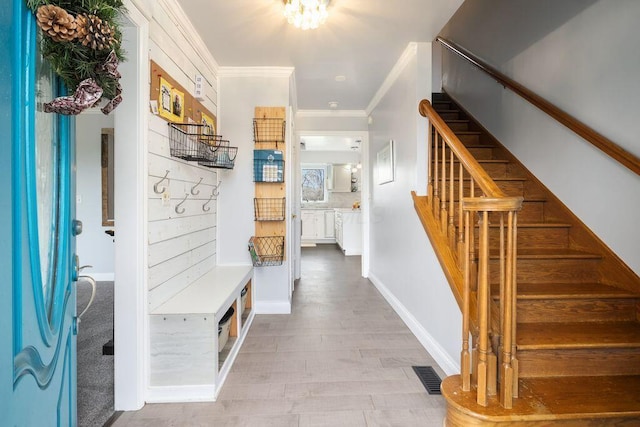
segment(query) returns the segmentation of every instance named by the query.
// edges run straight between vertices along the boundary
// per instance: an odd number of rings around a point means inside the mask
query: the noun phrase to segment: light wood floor
[[[302,277],[295,290],[292,315],[260,315],[256,317],[216,403],[164,404],[149,404],[139,411],[125,413],[115,422],[114,426],[278,426],[441,426],[446,411],[443,397],[429,395],[413,372],[411,365],[432,365],[442,378],[442,371],[370,282],[360,277],[360,257],[346,257],[333,245],[320,245],[315,248],[303,248]]]

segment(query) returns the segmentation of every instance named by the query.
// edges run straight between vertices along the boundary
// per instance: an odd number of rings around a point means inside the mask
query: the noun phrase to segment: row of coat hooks
[[[196,188],[203,182],[203,177],[200,177],[199,181],[194,185],[190,188],[190,193],[186,193],[182,201],[175,206],[175,212],[178,214],[183,214],[186,209],[181,205],[186,201],[190,194],[196,196],[200,194],[200,189]],[[209,212],[210,210],[209,204],[214,198],[219,196],[219,188],[223,181],[219,181],[217,185],[213,186],[209,199],[202,205],[202,210],[205,212]],[[162,194],[168,189],[164,186],[160,187],[160,186],[165,180],[169,180],[168,176],[170,171],[166,170],[165,174],[159,181],[154,184],[153,189],[156,194]]]

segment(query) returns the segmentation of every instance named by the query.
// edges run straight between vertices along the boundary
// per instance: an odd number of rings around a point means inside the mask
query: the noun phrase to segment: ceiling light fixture
[[[284,16],[287,18],[288,22],[296,27],[304,30],[316,28],[327,20],[328,13],[327,8],[329,0],[283,0],[284,4]]]

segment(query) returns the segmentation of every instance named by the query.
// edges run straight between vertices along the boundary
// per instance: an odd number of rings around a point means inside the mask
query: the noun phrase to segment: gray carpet
[[[114,412],[114,367],[113,356],[102,356],[102,346],[112,338],[113,312],[113,282],[98,282],[96,296],[92,305],[82,318],[79,327],[77,339],[77,389],[78,427],[88,427],[103,426]],[[89,300],[91,292],[91,286],[87,283],[78,283],[77,300],[78,314],[83,310]]]

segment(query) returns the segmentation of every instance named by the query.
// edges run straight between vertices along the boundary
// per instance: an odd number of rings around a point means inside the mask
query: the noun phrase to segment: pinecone
[[[76,25],[75,18],[65,10],[57,6],[48,4],[49,5],[43,5],[38,8],[36,13],[37,23],[44,33],[45,33],[55,41],[60,42],[73,41],[76,37]]]
[[[78,32],[78,39],[84,46],[88,46],[95,50],[100,50],[111,49],[111,48],[115,42],[114,33],[114,29],[106,22],[97,16],[89,14],[91,15],[79,15],[75,18],[78,25],[77,34]]]

